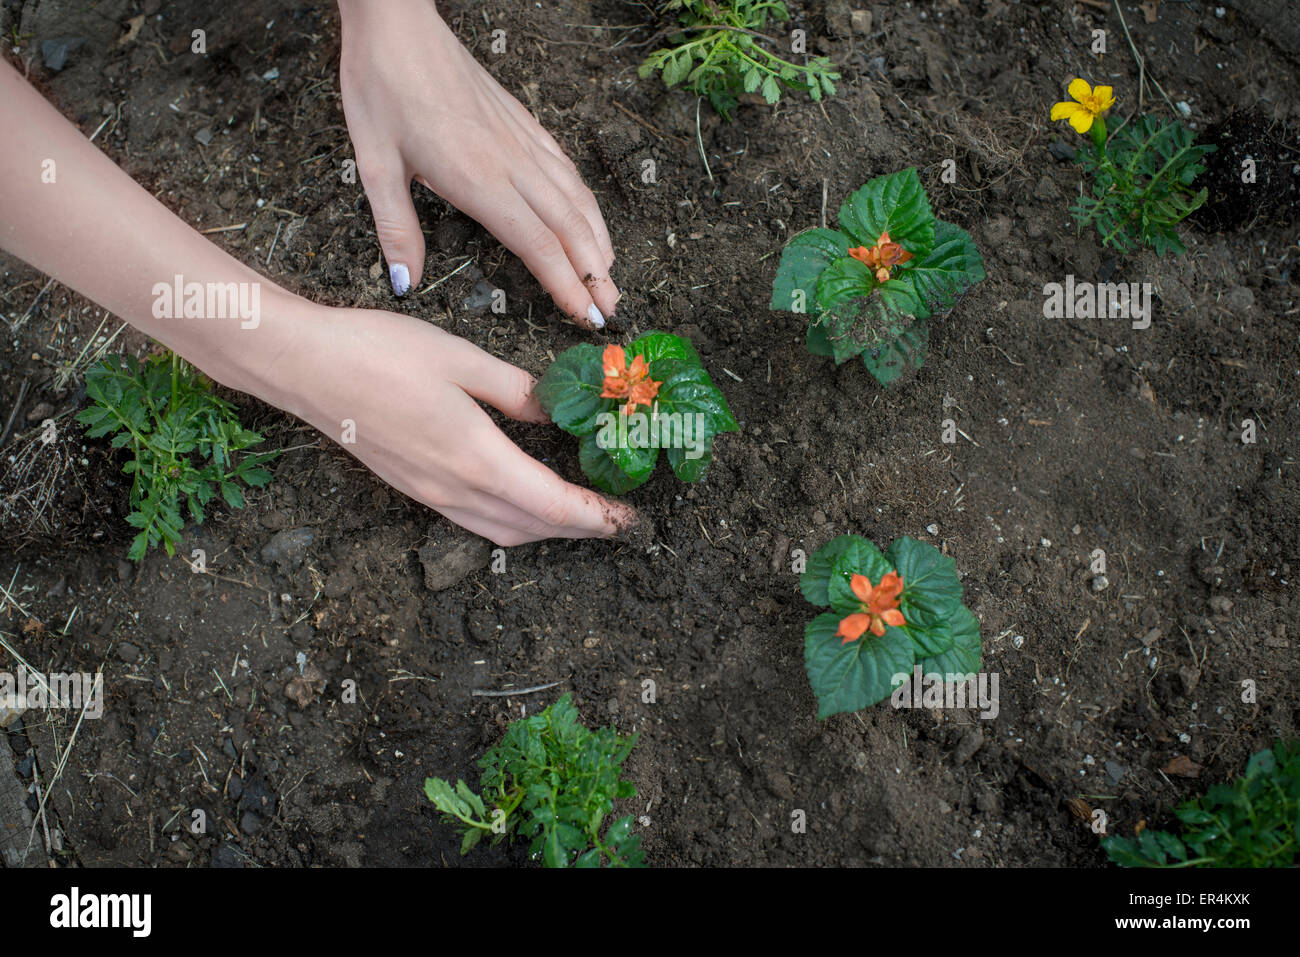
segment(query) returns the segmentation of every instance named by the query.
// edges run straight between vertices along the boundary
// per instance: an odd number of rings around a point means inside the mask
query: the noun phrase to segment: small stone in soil
[[[302,562],[308,548],[313,544],[315,535],[314,528],[303,527],[284,530],[276,533],[262,548],[260,554],[262,561],[267,564],[275,564],[282,567],[295,567]]]
[[[451,587],[473,572],[485,566],[491,554],[491,546],[485,539],[473,538],[464,541],[449,551],[444,552],[435,546],[423,546],[418,552],[419,559],[423,566],[426,589],[436,592]]]

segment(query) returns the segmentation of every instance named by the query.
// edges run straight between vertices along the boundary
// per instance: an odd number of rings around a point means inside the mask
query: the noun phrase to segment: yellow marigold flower
[[[1068,92],[1075,102],[1058,102],[1051,107],[1051,121],[1067,120],[1078,133],[1085,134],[1115,103],[1112,86],[1091,87],[1084,79],[1076,78],[1069,83]]]

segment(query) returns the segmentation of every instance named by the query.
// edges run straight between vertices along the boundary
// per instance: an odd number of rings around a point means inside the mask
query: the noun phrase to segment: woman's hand
[[[274,394],[268,400],[300,416],[349,451],[391,486],[441,513],[454,523],[506,547],[550,537],[610,537],[638,522],[634,509],[567,482],[512,444],[474,400],[478,399],[519,421],[550,423],[533,394],[534,379],[522,370],[495,358],[470,343],[418,319],[379,311],[320,307],[298,300],[294,310],[307,310],[297,323],[296,342],[280,354]]]
[[[483,225],[523,260],[564,313],[587,328],[602,328],[620,296],[608,274],[615,255],[598,204],[571,161],[547,131],[477,63],[440,18],[431,0],[339,0],[343,32],[340,71],[342,100],[361,178],[371,205],[394,292],[400,295],[419,282],[426,247],[410,194],[411,179],[422,183]]]

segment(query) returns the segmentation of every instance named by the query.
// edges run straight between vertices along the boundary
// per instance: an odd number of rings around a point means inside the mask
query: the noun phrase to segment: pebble
[[[423,568],[426,589],[434,592],[445,590],[487,564],[491,553],[491,546],[487,540],[475,537],[461,542],[448,552],[429,544],[419,549],[418,556]]]
[[[938,536],[939,532],[939,526],[935,523],[926,526],[926,531],[932,536]]]
[[[117,655],[123,662],[132,663],[138,661],[140,654],[139,648],[134,644],[130,642],[120,642],[117,646]]]
[[[1104,765],[1108,783],[1112,785],[1118,785],[1128,771],[1125,766],[1112,760],[1106,760]]]
[[[492,283],[485,279],[481,279],[472,287],[470,295],[464,301],[464,308],[471,312],[480,312],[485,311],[492,305],[497,288]]]
[[[1050,155],[1059,162],[1075,162],[1077,155],[1077,151],[1075,147],[1061,140],[1058,140],[1049,145],[1048,150]]]
[[[308,549],[314,543],[315,531],[311,527],[300,527],[277,532],[261,549],[260,555],[263,562],[290,568],[295,567],[302,562]]]
[[[1092,578],[1090,585],[1093,592],[1098,592],[1104,591],[1110,585],[1108,578],[1104,575],[1098,575]]]

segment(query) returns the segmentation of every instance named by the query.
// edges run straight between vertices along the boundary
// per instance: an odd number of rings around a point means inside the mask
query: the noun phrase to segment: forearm
[[[0,61],[0,129],[8,131],[0,140],[0,247],[91,299],[200,367],[218,381],[280,405],[275,360],[291,348],[310,306],[211,244],[127,176],[4,62]],[[214,295],[192,295],[211,288]],[[241,298],[226,296],[233,288]],[[177,276],[182,294],[177,302]]]

